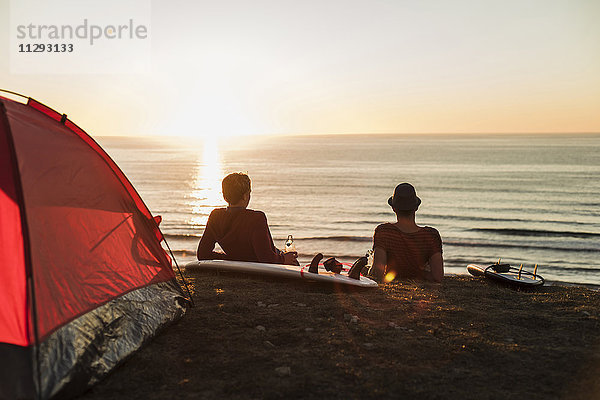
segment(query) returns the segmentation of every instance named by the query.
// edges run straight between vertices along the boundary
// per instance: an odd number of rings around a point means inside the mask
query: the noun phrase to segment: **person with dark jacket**
[[[418,226],[415,221],[415,214],[421,202],[413,186],[408,183],[402,183],[395,188],[393,196],[388,199],[388,203],[392,208],[396,215],[397,222],[381,224],[375,229],[373,243],[374,258],[372,267],[369,275],[379,282],[397,279],[420,279],[441,282],[444,274],[444,269],[442,253],[442,241],[439,233],[435,228]]]
[[[279,264],[298,265],[296,252],[283,252],[275,247],[268,225],[266,215],[261,211],[252,210],[247,208],[250,202],[251,182],[247,174],[239,173],[233,173],[226,176],[222,182],[223,197],[228,204],[228,208],[218,208],[213,210],[210,215],[204,232],[198,246],[197,255],[198,260],[219,259]],[[215,243],[219,244],[224,253],[215,251]]]

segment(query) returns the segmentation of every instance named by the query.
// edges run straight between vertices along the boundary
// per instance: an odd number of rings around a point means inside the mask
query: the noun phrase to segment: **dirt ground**
[[[187,273],[196,304],[183,319],[166,329],[80,399],[181,399],[190,398],[277,399],[281,398],[350,399],[388,398],[429,399],[600,399],[600,292],[580,287],[546,286],[533,292],[517,291],[470,277],[446,277],[442,284],[415,282],[396,282],[374,289],[356,289],[321,285],[302,281],[265,279],[254,276],[235,276],[229,273]]]

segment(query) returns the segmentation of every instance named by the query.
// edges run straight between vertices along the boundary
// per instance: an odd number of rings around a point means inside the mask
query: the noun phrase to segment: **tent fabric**
[[[40,346],[40,353],[42,376],[40,393],[42,398],[71,398],[99,381],[127,356],[138,349],[157,331],[168,325],[174,320],[183,316],[186,304],[175,281],[170,281],[146,287],[130,292],[76,319],[52,333]],[[72,345],[76,340],[77,346]]]
[[[176,282],[170,259],[160,243],[163,237],[154,218],[129,181],[114,162],[91,137],[64,116],[32,99],[25,104],[0,97],[0,355],[14,353],[12,346],[32,347],[38,350],[39,376],[43,385],[36,390],[46,398],[72,387],[94,383],[90,376],[101,376],[109,370],[101,368],[102,373],[82,374],[80,370],[86,370],[84,358],[100,362],[104,354],[99,347],[67,362],[62,358],[76,351],[73,342],[83,347],[86,339],[101,340],[105,330],[115,328],[111,318],[130,326],[119,330],[122,334],[108,334],[116,341],[105,348],[118,348],[109,359],[118,361],[135,349],[164,324],[181,316],[186,304],[180,288]],[[118,318],[116,310],[137,296],[143,297]],[[0,369],[0,399],[4,397],[6,378]],[[97,327],[91,321],[100,319],[105,323]],[[67,336],[72,341],[56,339]]]
[[[8,343],[24,346],[30,344],[32,340],[29,336],[28,305],[25,264],[25,258],[20,209],[16,185],[16,172],[12,152],[12,142],[9,132],[8,122],[3,111],[5,106],[0,103],[0,282],[2,286],[0,293],[0,343]]]
[[[173,271],[153,233],[151,222],[134,201],[131,195],[99,154],[64,125],[20,103],[13,102],[6,104],[7,115],[12,132],[19,165],[20,176],[29,228],[33,274],[37,303],[45,305],[37,310],[40,339],[66,322],[125,292],[151,283],[174,279]],[[65,270],[64,263],[73,266]]]

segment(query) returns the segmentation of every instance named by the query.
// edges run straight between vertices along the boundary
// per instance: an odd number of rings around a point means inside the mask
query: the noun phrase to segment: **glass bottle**
[[[288,237],[285,243],[284,250],[284,252],[295,252],[296,250],[296,249],[292,235],[288,235]]]

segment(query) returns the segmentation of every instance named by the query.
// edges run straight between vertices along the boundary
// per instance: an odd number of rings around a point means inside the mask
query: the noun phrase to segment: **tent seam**
[[[26,280],[28,288],[27,292],[28,308],[31,314],[26,317],[28,336],[31,335],[30,318],[33,329],[35,354],[37,386],[36,395],[39,396],[41,385],[41,376],[39,354],[39,345],[40,341],[37,323],[37,308],[35,292],[35,282],[33,272],[31,254],[31,246],[28,223],[25,204],[25,198],[22,186],[17,154],[10,124],[8,120],[7,111],[4,101],[0,101],[1,117],[6,130],[6,135],[9,146],[9,150],[13,167],[14,183],[19,203],[21,222]]]

